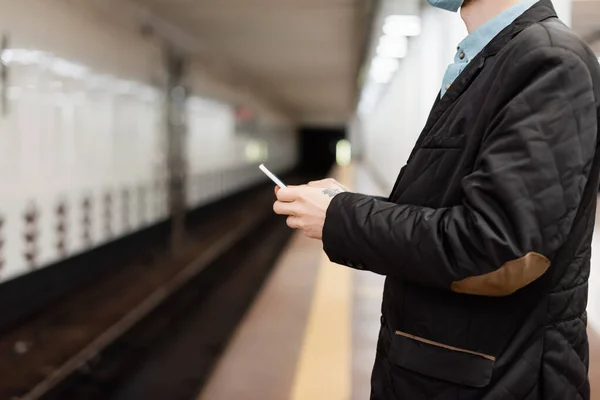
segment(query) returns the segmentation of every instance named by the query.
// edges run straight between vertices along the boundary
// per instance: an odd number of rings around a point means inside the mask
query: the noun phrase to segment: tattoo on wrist
[[[332,198],[336,196],[338,194],[342,192],[342,190],[341,189],[337,189],[327,188],[322,191],[322,193]]]

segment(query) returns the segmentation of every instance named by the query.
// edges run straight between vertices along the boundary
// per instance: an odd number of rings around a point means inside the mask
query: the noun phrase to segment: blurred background
[[[367,399],[379,323],[382,278],[332,265],[324,257],[319,243],[294,234],[272,212],[273,186],[257,167],[261,162],[290,184],[331,176],[358,192],[387,195],[422,129],[446,69],[467,32],[458,15],[437,10],[418,0],[0,0],[0,371],[0,399]],[[600,55],[600,0],[553,0],[560,17]],[[600,377],[600,369],[594,366],[600,347],[595,328],[600,319],[599,278],[592,274],[589,307],[593,386]]]

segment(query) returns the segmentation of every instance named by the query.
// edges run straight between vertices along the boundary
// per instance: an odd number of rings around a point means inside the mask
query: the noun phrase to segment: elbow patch
[[[484,275],[471,277],[458,281],[452,283],[451,290],[457,293],[494,297],[508,296],[538,279],[549,269],[551,263],[549,259],[541,254],[535,252],[531,252],[520,258],[507,262],[501,267],[494,271]]]

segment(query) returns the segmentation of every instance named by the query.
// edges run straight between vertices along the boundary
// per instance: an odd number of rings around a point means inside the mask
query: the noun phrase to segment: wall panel
[[[163,82],[165,78],[161,48],[132,29],[115,24],[83,7],[79,1],[18,0],[0,0],[0,30],[9,34],[11,48],[2,55],[9,66],[8,113],[0,118],[0,282],[22,275],[133,232],[167,218],[166,149]],[[259,110],[261,125],[257,132],[241,136],[234,131],[233,104],[240,100],[231,96],[232,88],[217,100],[197,85],[199,69],[190,70],[191,93],[188,109],[188,148],[190,189],[188,193],[188,205],[192,207],[265,179],[255,166],[260,160],[280,172],[295,166],[296,158],[295,134],[289,122],[246,97],[243,101]],[[264,151],[256,158],[256,143]],[[212,88],[226,85],[216,82],[210,82]]]

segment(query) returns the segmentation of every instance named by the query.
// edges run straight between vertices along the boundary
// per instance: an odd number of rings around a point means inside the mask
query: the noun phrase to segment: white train
[[[0,0],[0,32],[6,36],[1,55],[3,67],[8,76],[0,84],[0,101],[4,109],[0,119],[0,282],[10,280],[159,222],[167,217],[165,107],[163,53],[158,45],[134,30],[104,19],[87,9],[81,1]],[[282,116],[220,82],[208,81],[199,65],[185,78],[192,93],[187,101],[187,205],[190,209],[266,179],[255,166],[264,162],[273,172],[281,173],[293,167],[297,160],[297,140],[294,127]],[[257,129],[252,132],[240,132],[236,124],[235,107],[240,103],[257,111]]]

